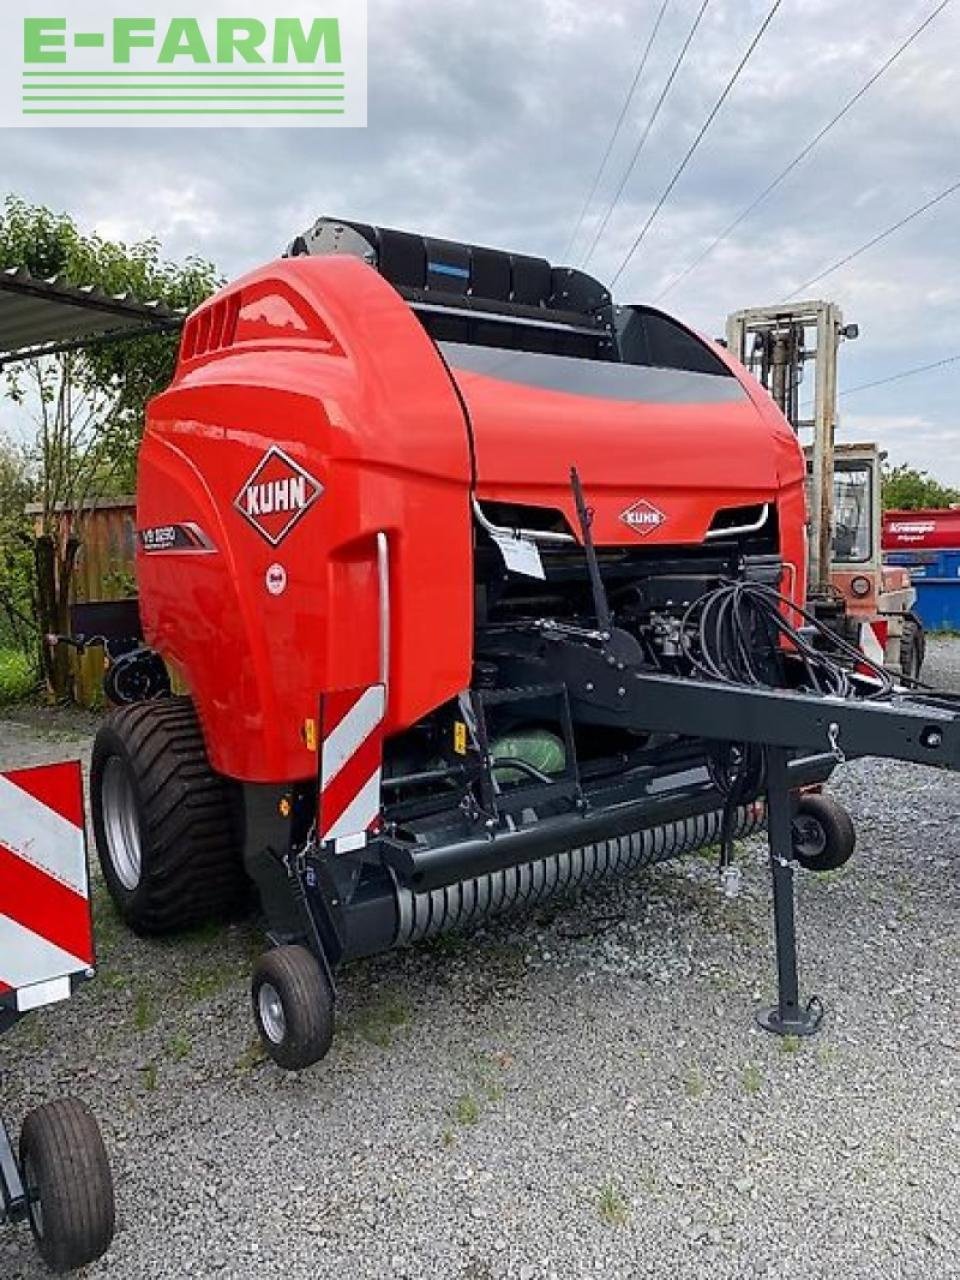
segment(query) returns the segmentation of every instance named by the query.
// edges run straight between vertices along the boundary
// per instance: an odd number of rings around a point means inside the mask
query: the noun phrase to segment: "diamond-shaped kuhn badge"
[[[621,520],[639,535],[645,537],[663,525],[667,518],[665,514],[648,501],[644,499],[636,502],[621,514]]]
[[[268,543],[274,546],[279,544],[324,491],[322,485],[280,449],[275,446],[270,448],[243,486],[235,499],[234,506]]]

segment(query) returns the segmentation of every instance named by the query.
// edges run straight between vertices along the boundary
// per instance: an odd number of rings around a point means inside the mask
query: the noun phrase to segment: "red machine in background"
[[[888,510],[883,515],[883,551],[890,552],[921,550],[960,550],[960,508],[926,509],[906,511]]]
[[[906,511],[888,511],[883,517],[883,542],[885,559],[893,571],[908,574],[917,596],[917,610],[927,630],[960,631],[960,508]]]

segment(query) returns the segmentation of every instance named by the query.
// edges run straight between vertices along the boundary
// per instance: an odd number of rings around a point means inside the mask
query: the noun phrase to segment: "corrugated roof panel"
[[[170,330],[183,322],[183,314],[157,302],[143,302],[130,293],[111,295],[95,287],[73,285],[62,276],[47,280],[37,280],[23,267],[0,269],[0,362],[56,350],[62,344],[153,329]]]

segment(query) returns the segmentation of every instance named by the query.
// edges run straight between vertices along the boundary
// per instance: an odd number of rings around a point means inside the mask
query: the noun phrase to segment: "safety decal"
[[[643,499],[638,501],[621,513],[621,520],[640,536],[646,536],[662,526],[666,521],[667,517],[662,511],[647,500]]]
[[[0,774],[0,1001],[20,1012],[69,997],[72,977],[91,968],[94,958],[83,813],[81,770],[79,761]]]
[[[281,542],[324,492],[323,485],[279,448],[273,445],[268,451],[244,484],[234,502],[235,508],[267,542],[274,546]]]
[[[332,842],[338,853],[363,847],[380,816],[381,777],[385,702],[385,687],[378,684],[362,688],[325,694],[320,701],[320,774],[318,831],[321,842]]]
[[[280,596],[285,592],[288,580],[286,568],[281,563],[274,563],[269,566],[265,574],[265,586],[269,594],[273,596]]]

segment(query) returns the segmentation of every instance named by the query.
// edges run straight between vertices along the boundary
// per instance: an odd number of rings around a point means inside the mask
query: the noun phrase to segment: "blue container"
[[[916,610],[927,630],[932,631],[943,630],[960,631],[960,549],[938,550],[890,553],[886,558],[888,563],[909,568],[912,582],[918,592]]]

